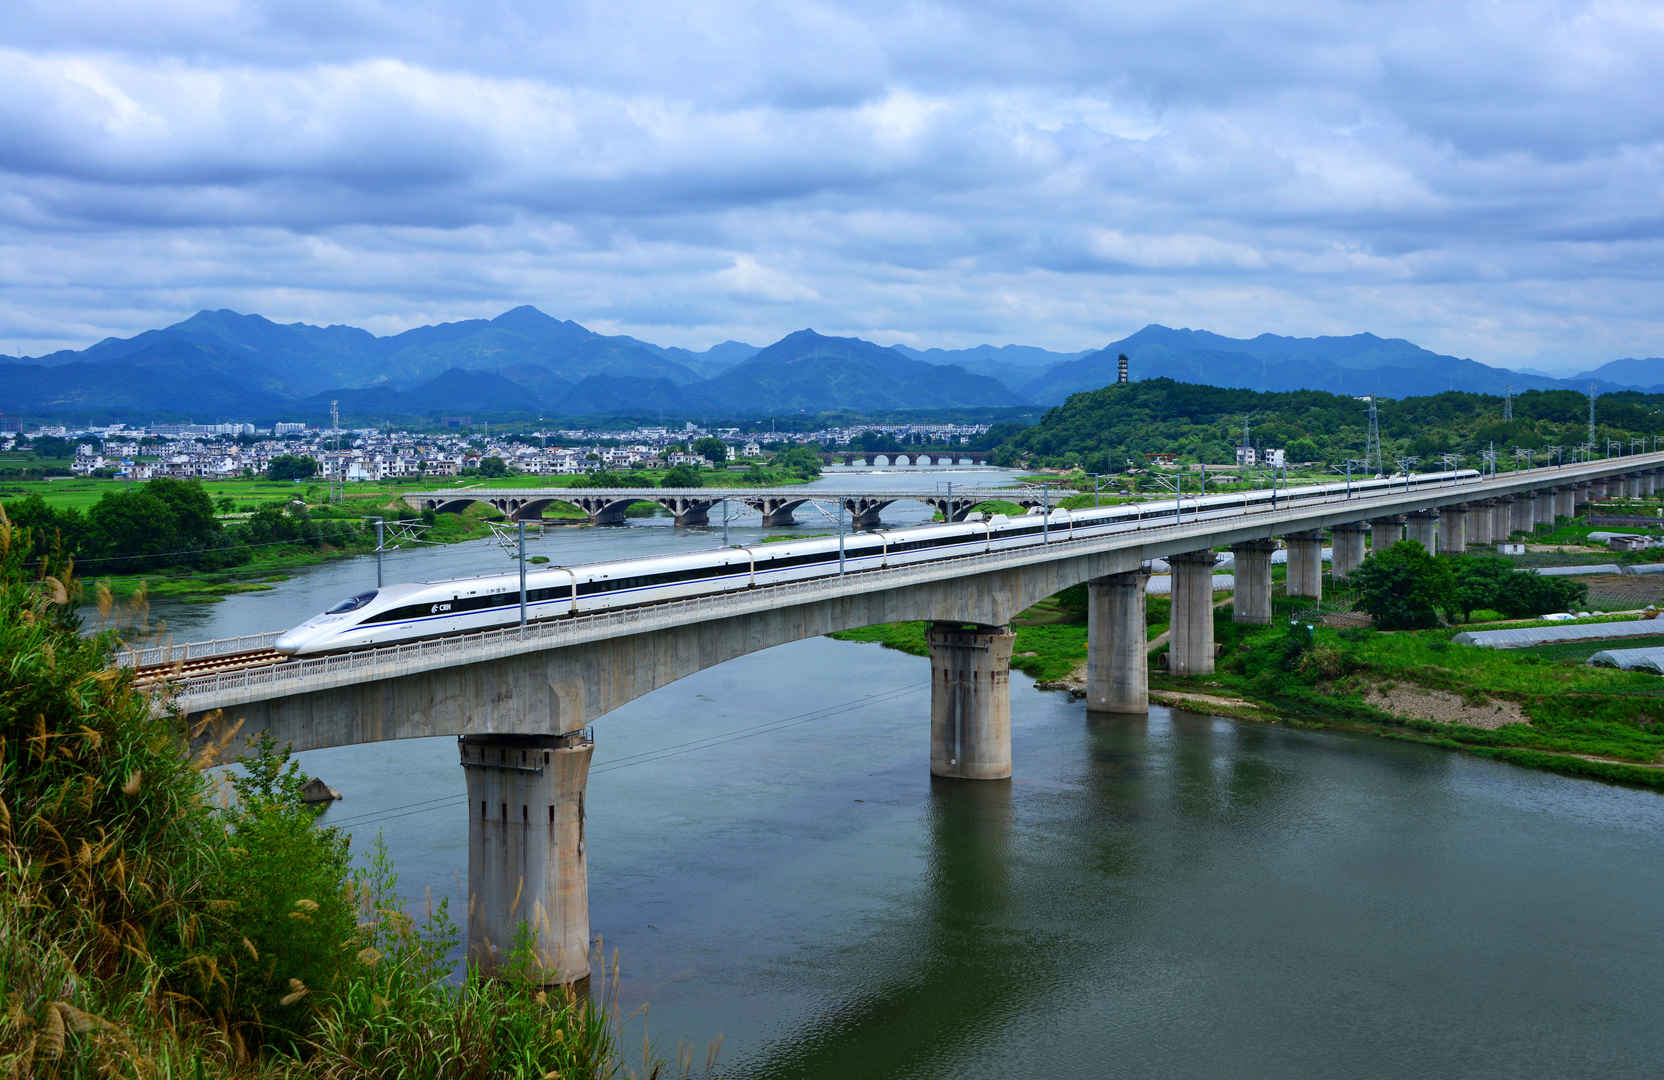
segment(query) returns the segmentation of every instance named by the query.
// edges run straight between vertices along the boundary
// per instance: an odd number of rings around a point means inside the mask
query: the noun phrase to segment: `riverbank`
[[[1167,674],[1163,665],[1169,608],[1167,597],[1148,598],[1151,702],[1249,721],[1363,733],[1443,747],[1559,773],[1664,791],[1664,679],[1648,674],[1587,666],[1581,653],[1550,645],[1536,649],[1496,650],[1452,643],[1457,628],[1400,632],[1293,624],[1295,602],[1280,598],[1271,626],[1235,625],[1229,597],[1215,606],[1215,639],[1220,648],[1214,675],[1182,677]],[[1062,593],[1014,618],[1013,667],[1036,678],[1038,688],[1085,696],[1087,631],[1084,604]],[[924,623],[898,623],[832,634],[839,640],[873,642],[914,655],[928,656]]]
[[[277,544],[256,549],[250,561],[225,570],[196,570],[185,568],[120,575],[88,575],[83,582],[85,601],[93,601],[106,591],[113,602],[130,603],[142,597],[147,600],[166,599],[190,603],[216,603],[234,594],[267,591],[290,578],[293,571],[329,562],[375,553],[374,534],[370,531],[361,542],[348,545]],[[484,504],[476,504],[460,514],[436,515],[420,539],[428,544],[454,544],[490,536],[487,519],[502,516]],[[364,510],[364,516],[374,516],[382,508],[372,507]]]

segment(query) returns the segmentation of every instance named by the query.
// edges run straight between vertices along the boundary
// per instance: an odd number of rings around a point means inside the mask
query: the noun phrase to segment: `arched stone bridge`
[[[921,448],[917,450],[877,451],[847,451],[821,454],[823,463],[852,466],[858,463],[871,467],[881,464],[888,466],[929,465],[985,465],[990,457],[989,451],[949,450],[933,450]]]
[[[558,502],[574,506],[587,513],[591,524],[623,524],[629,506],[637,501],[654,503],[672,513],[678,526],[708,525],[710,510],[722,501],[741,503],[762,515],[764,527],[790,526],[796,510],[808,501],[838,502],[851,517],[855,529],[872,529],[881,524],[881,510],[897,501],[915,500],[954,520],[961,520],[978,504],[995,499],[1028,508],[1041,506],[1046,496],[1033,488],[955,489],[950,499],[945,489],[845,492],[832,489],[794,487],[781,489],[653,488],[590,489],[586,488],[503,489],[467,488],[405,493],[404,502],[413,509],[458,514],[474,503],[485,503],[512,520],[539,520],[549,506]]]

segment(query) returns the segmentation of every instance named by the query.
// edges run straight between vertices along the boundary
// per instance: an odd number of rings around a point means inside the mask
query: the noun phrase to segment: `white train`
[[[1177,507],[1170,501],[1077,510],[1053,510],[1048,518],[1037,508],[1022,516],[856,533],[845,538],[841,559],[839,540],[834,537],[529,571],[526,580],[527,619],[539,620],[941,559],[1238,514],[1271,507],[1272,492],[1260,491],[1184,498]],[[469,579],[390,585],[353,596],[281,635],[273,647],[289,655],[307,655],[513,625],[519,621],[520,585],[517,572]],[[1352,496],[1470,481],[1480,476],[1473,470],[1351,482]],[[1277,505],[1334,498],[1349,491],[1345,482],[1283,489],[1276,494]]]

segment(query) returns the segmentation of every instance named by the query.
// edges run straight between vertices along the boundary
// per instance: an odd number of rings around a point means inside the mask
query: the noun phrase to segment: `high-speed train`
[[[1037,508],[1026,515],[855,533],[840,541],[835,537],[529,571],[526,576],[527,619],[539,620],[909,564],[1239,514],[1273,507],[1272,491],[1258,490],[1166,501],[1044,513]],[[308,655],[518,624],[521,586],[518,573],[424,583],[394,584],[352,596],[281,635],[273,647],[289,655]],[[1281,489],[1275,496],[1277,505],[1457,483],[1480,477],[1473,469]]]

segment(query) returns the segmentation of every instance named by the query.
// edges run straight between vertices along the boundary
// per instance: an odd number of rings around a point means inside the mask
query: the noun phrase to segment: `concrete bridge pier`
[[[1148,712],[1146,586],[1151,573],[1148,567],[1095,579],[1088,583],[1087,707],[1090,711],[1140,714]]]
[[[1535,492],[1535,524],[1540,525],[1546,525],[1552,528],[1555,522],[1556,510],[1556,502],[1555,495],[1552,489],[1545,489]]]
[[[945,622],[932,622],[927,632],[931,658],[932,697],[931,706],[931,771],[934,776],[980,780],[1008,779],[1012,774],[1009,675],[1014,634],[1009,628]]]
[[[1536,500],[1530,494],[1523,494],[1515,497],[1512,508],[1513,512],[1511,526],[1511,532],[1529,534],[1534,531],[1536,522],[1535,513]]]
[[[1322,536],[1316,531],[1289,535],[1285,538],[1288,551],[1286,590],[1288,596],[1322,599]]]
[[[1624,477],[1625,491],[1626,497],[1633,499],[1637,499],[1643,496],[1641,476],[1634,474]]]
[[[880,499],[855,498],[846,500],[845,508],[850,514],[854,531],[878,529],[881,523],[881,510],[893,500]]]
[[[1277,549],[1276,542],[1269,540],[1255,540],[1232,545],[1234,582],[1233,619],[1235,623],[1265,625],[1272,621],[1272,555]]]
[[[1217,560],[1211,548],[1170,556],[1168,560],[1172,570],[1169,663],[1169,669],[1173,674],[1186,675],[1211,674],[1214,670],[1214,656],[1212,570]]]
[[[1466,531],[1468,544],[1476,546],[1492,543],[1491,532],[1495,516],[1493,503],[1489,500],[1467,505]]]
[[[661,500],[661,504],[674,513],[674,525],[678,527],[707,525],[710,508],[714,505],[715,500],[676,496]]]
[[[550,984],[575,982],[591,974],[585,826],[585,793],[594,740],[584,731],[557,735],[470,735],[457,738],[466,781],[469,819],[468,947],[470,958],[488,972],[499,970],[508,958],[522,922],[532,930],[538,966]]]
[[[1438,533],[1437,540],[1439,553],[1460,554],[1466,551],[1466,508],[1459,506],[1449,506],[1441,509],[1438,516]]]
[[[1403,518],[1397,516],[1374,519],[1370,522],[1371,534],[1370,542],[1372,552],[1381,552],[1403,539],[1404,527]]]
[[[1336,581],[1343,580],[1362,563],[1365,557],[1365,533],[1368,527],[1362,522],[1337,525],[1332,530],[1333,541],[1332,574]]]
[[[1407,539],[1420,544],[1430,553],[1436,550],[1436,527],[1440,515],[1434,511],[1416,511],[1407,515]]]
[[[1574,488],[1574,515],[1579,508],[1586,507],[1592,500],[1592,485],[1587,483],[1581,483]]]
[[[1492,542],[1506,541],[1513,533],[1515,526],[1515,499],[1511,496],[1504,496],[1497,499],[1493,508]]]
[[[754,500],[746,500],[746,504],[752,509],[759,511],[762,515],[762,523],[765,528],[788,527],[795,524],[795,510],[807,500],[798,499],[762,498]]]
[[[1575,489],[1571,487],[1563,487],[1555,489],[1555,514],[1557,518],[1564,518],[1569,520],[1575,517]]]

